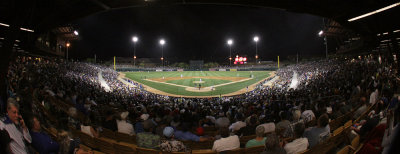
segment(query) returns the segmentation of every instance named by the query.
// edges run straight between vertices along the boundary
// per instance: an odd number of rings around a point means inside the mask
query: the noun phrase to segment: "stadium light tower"
[[[135,48],[136,44],[137,40],[138,42],[138,38],[139,37],[135,36],[133,38],[132,36],[132,40],[134,43],[134,58],[133,56],[134,60],[134,66],[135,68],[136,54],[136,46]]]
[[[67,62],[68,60],[68,53],[69,55],[68,50],[70,46],[70,43],[68,41],[66,44],[67,50],[65,51],[67,51],[66,56]]]
[[[327,40],[326,33],[325,35],[323,30],[322,30],[317,34],[321,37],[324,36],[324,41],[326,52],[326,59],[328,59],[328,51]]]
[[[255,61],[257,65],[258,56],[257,45],[257,44],[259,40],[259,37],[257,36],[256,35],[253,39],[256,45],[256,53],[255,57],[256,61]]]
[[[232,38],[231,40],[230,38],[227,42],[228,46],[229,44],[230,50],[230,56],[229,54],[230,66],[231,66],[232,57],[231,56],[231,50],[233,42]]]
[[[162,38],[159,42],[161,46],[162,50],[162,58],[161,56],[162,64],[162,68],[164,68],[164,62],[163,51],[163,47],[165,43],[165,40],[163,39]]]

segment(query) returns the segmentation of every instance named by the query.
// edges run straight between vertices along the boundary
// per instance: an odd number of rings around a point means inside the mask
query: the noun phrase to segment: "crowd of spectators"
[[[15,153],[28,153],[33,150],[37,151],[48,150],[55,152],[68,151],[82,151],[78,146],[63,146],[79,144],[79,138],[68,141],[58,139],[60,143],[56,143],[38,128],[41,123],[45,127],[51,127],[47,117],[38,111],[41,105],[57,117],[58,123],[56,127],[67,132],[71,127],[95,137],[104,129],[108,129],[131,135],[136,135],[138,147],[157,149],[164,151],[185,151],[190,150],[180,141],[191,141],[195,142],[214,141],[212,150],[219,152],[240,148],[239,137],[255,135],[244,147],[250,147],[260,145],[265,145],[265,153],[295,153],[303,151],[320,143],[330,136],[331,131],[328,122],[360,106],[355,112],[354,118],[366,111],[368,106],[376,104],[377,108],[370,114],[369,118],[353,128],[354,132],[365,136],[369,132],[385,119],[386,111],[395,109],[398,105],[398,98],[392,98],[397,87],[395,72],[389,65],[382,65],[371,59],[353,60],[325,60],[291,65],[277,70],[276,74],[280,78],[270,87],[263,86],[267,81],[261,81],[254,90],[237,96],[214,98],[181,98],[165,96],[151,93],[140,88],[140,84],[134,83],[137,87],[131,87],[126,85],[118,79],[118,73],[109,68],[93,64],[74,62],[67,63],[62,61],[27,57],[19,57],[11,64],[7,78],[9,98],[7,102],[5,119],[0,121],[0,128],[2,132],[2,142],[6,141],[6,150]],[[66,113],[55,107],[48,97],[53,97],[73,106]],[[99,72],[112,90],[108,92],[101,86],[98,76]],[[205,127],[215,127],[218,131],[217,135],[209,135],[204,133]],[[294,89],[290,87],[295,72],[297,75],[298,86]],[[77,111],[86,116],[85,120],[77,119]],[[290,142],[281,141],[280,138],[293,138]],[[3,140],[7,131],[11,140]],[[29,122],[30,130],[25,124],[24,119]],[[33,149],[29,149],[27,145],[32,145]],[[25,119],[29,117],[34,119]]]

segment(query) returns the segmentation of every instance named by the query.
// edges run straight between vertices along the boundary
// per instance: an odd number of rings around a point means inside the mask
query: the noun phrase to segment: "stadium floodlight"
[[[320,36],[322,36],[324,33],[323,29],[322,31],[321,29],[318,34]]]
[[[229,54],[230,65],[231,67],[231,60],[232,62],[231,54],[231,50],[233,42],[233,40],[232,39],[228,39],[227,44],[229,45],[230,49],[230,56]]]
[[[227,42],[227,44],[231,46],[233,44],[233,40],[231,39],[230,38]]]
[[[165,43],[165,40],[163,39],[162,38],[159,42],[161,46],[162,52],[162,58],[161,56],[162,64],[163,69],[164,67],[164,62],[163,51],[163,47]]]
[[[67,62],[68,60],[68,55],[69,57],[68,53],[69,55],[68,50],[70,46],[70,43],[68,41],[66,44],[67,50],[65,51],[67,51],[66,56]]]
[[[162,47],[165,43],[165,40],[163,39],[162,38],[159,42],[161,46],[162,44]]]
[[[134,36],[133,38],[132,36],[132,41],[135,42],[139,41],[138,40],[138,37]]]
[[[256,53],[255,57],[256,61],[255,61],[257,65],[258,53],[257,48],[257,44],[259,40],[259,37],[257,36],[256,35],[253,39],[256,44]]]
[[[328,44],[326,35],[324,35],[324,41],[325,47],[326,51],[325,49],[326,53],[326,57],[328,60],[328,49],[327,42]],[[320,37],[324,34],[324,31],[322,30],[320,30],[318,34]]]
[[[74,30],[74,33],[77,37],[79,35],[78,31]]]
[[[256,36],[252,39],[256,42],[260,41],[259,40],[259,37],[257,36]]]
[[[135,68],[136,60],[136,46],[135,48],[136,44],[137,40],[138,42],[138,37],[137,36],[133,36],[132,39],[132,40],[134,43],[134,66]]]
[[[400,2],[396,2],[398,3],[395,3],[391,5],[387,6],[377,10],[364,14],[347,20],[349,21],[347,22],[350,22],[361,19],[362,18],[364,18],[374,14],[379,13],[386,10],[396,7],[400,5]]]

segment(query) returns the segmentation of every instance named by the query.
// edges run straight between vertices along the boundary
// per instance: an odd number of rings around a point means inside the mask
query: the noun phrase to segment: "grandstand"
[[[301,153],[305,154],[324,153],[399,153],[399,121],[400,49],[400,21],[396,20],[400,12],[400,3],[395,1],[339,2],[319,1],[213,1],[160,1],[154,0],[140,1],[104,0],[82,1],[76,0],[46,1],[41,4],[35,1],[25,3],[11,0],[0,3],[0,38],[1,57],[0,62],[0,128],[0,153],[70,153],[151,154],[172,153],[176,154],[191,153],[197,154],[238,153],[250,154],[261,153]],[[116,50],[106,59],[90,58],[77,55],[71,56],[69,52],[82,53],[72,42],[83,41],[78,30],[80,25],[72,25],[74,20],[101,12],[111,13],[115,10],[127,8],[133,9],[172,8],[176,6],[187,7],[194,5],[221,5],[230,9],[246,8],[251,9],[279,8],[286,11],[305,13],[324,17],[323,28],[318,37],[324,37],[325,56],[318,55],[314,58],[298,60],[298,56],[289,55],[285,58],[260,59],[257,54],[244,64],[231,65],[227,60],[231,55],[219,59],[212,55],[187,58],[184,50],[181,57],[156,56],[138,58],[136,53],[120,57],[114,55],[124,55]],[[160,53],[168,47],[163,40]],[[328,48],[328,43],[335,44],[336,49]],[[151,52],[151,47],[147,46],[144,52]],[[183,58],[204,60],[184,61]],[[238,41],[237,46],[245,44]],[[247,51],[238,49],[237,53]],[[231,50],[231,42],[227,46]]]

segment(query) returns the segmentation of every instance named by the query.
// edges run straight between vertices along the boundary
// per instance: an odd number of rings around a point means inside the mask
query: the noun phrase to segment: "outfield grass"
[[[239,71],[235,72],[205,71],[191,71],[177,72],[124,72],[127,78],[129,78],[135,81],[153,88],[168,93],[177,95],[192,96],[209,96],[222,95],[238,91],[239,90],[245,88],[250,85],[258,82],[268,77],[270,72],[271,71]],[[164,78],[173,77],[180,77],[181,75],[185,77],[194,76],[204,76],[227,77],[241,77],[250,78],[253,73],[253,78],[249,80],[226,85],[217,87],[213,91],[203,92],[196,92],[186,91],[184,87],[182,87],[149,81],[143,79],[150,79],[159,78],[166,77]],[[193,87],[193,81],[199,81],[198,77],[191,79],[171,80],[166,82],[171,83],[187,86]],[[227,80],[205,79],[201,80],[206,82],[202,85],[203,87],[210,86],[231,82],[232,81]]]

